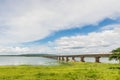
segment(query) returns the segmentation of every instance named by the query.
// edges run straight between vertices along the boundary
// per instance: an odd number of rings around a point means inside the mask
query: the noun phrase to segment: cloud
[[[23,47],[0,47],[0,54],[4,54],[2,55],[6,54],[10,54],[9,55],[16,53],[15,54],[17,53],[18,54],[21,53],[19,54],[29,52],[31,50],[29,48],[25,47],[21,48]]]
[[[0,22],[0,44],[16,43],[20,43],[32,41],[45,38],[47,36],[52,33],[59,30],[77,27],[82,27],[82,25],[92,24],[96,24],[100,21],[108,17],[113,19],[119,16],[120,12],[120,4],[119,6],[120,1],[118,0],[49,0],[19,0],[13,0],[9,1],[7,0],[0,3],[0,17],[1,15]]]
[[[56,46],[57,45],[56,49],[63,51],[63,52],[66,51],[70,53],[71,53],[75,52],[80,54],[81,53],[102,53],[107,52],[107,53],[111,51],[111,50],[115,48],[120,47],[120,25],[111,25],[103,27],[105,28],[105,29],[100,32],[92,32],[87,35],[80,35],[68,37],[63,37],[55,41]],[[109,26],[110,28],[113,27],[113,29],[106,30]]]
[[[100,23],[99,22],[107,18],[115,19],[119,17],[120,17],[120,0],[9,0],[3,0],[5,1],[0,1],[0,51],[1,53],[8,52],[22,52],[28,53],[26,52],[33,53],[31,52],[48,53],[74,53],[78,53],[103,52],[107,52],[115,48],[120,46],[119,42],[120,40],[120,36],[119,38],[120,32],[120,26],[119,24],[106,26],[101,29],[101,32],[94,32],[90,33],[87,35],[80,35],[69,37],[66,36],[56,40],[55,42],[51,42],[46,45],[35,46],[29,47],[20,47],[19,45],[20,43],[29,42],[45,38],[45,37],[50,35],[50,34],[60,30],[68,29],[77,27],[81,28],[85,25],[91,24],[95,25]],[[12,47],[13,44],[16,47]]]
[[[57,50],[52,47],[50,47],[47,45],[40,45],[38,46],[26,47],[22,47],[18,46],[14,47],[10,46],[12,47],[4,46],[0,46],[0,55],[7,55],[5,54],[9,55],[13,55],[24,54],[57,54],[58,53]]]
[[[119,24],[115,24],[113,25],[109,25],[102,28],[100,29],[103,30],[111,30],[115,28],[120,28],[120,25]]]
[[[112,50],[119,47],[120,45],[119,40],[120,42],[120,26],[119,24],[115,24],[113,25],[108,25],[101,28],[101,31],[97,32],[93,32],[89,33],[86,35],[75,35],[70,37],[66,36],[67,37],[62,37],[58,39],[53,42],[49,42],[48,44],[44,45],[34,45],[30,47],[7,47],[1,46],[0,49],[0,53],[3,54],[13,54],[15,53],[20,54],[33,53],[31,54],[36,53],[41,53],[58,54],[79,54],[96,53],[108,53]],[[109,27],[111,28],[112,26],[112,29],[109,29]]]

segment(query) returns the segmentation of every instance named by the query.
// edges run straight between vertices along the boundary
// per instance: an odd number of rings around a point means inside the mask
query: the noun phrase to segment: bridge
[[[54,54],[50,55],[40,55],[42,54],[38,55],[39,54],[35,55],[31,54],[17,55],[0,55],[1,56],[10,56],[8,57],[12,56],[11,57],[15,56],[19,56],[32,57],[44,57],[58,60],[59,61],[67,61],[65,62],[72,61],[76,61],[75,58],[77,57],[78,58],[79,57],[81,62],[85,62],[84,58],[87,57],[94,57],[95,58],[95,62],[99,62],[98,63],[100,62],[100,58],[103,57],[108,57],[112,54],[107,54],[103,53],[105,54],[88,54],[74,55],[52,55]]]
[[[54,58],[55,58],[59,61],[67,61],[65,62],[72,61],[76,61],[75,58],[77,57],[78,58],[79,57],[81,62],[85,62],[84,58],[87,57],[94,57],[95,58],[95,62],[100,63],[100,58],[103,57],[108,57],[112,54],[83,54],[79,55],[64,55],[54,56]],[[70,59],[71,57],[71,61]]]

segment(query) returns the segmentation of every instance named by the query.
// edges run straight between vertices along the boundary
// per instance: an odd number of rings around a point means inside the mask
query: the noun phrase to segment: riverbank
[[[115,64],[99,63],[85,63],[76,62],[72,63],[63,63],[59,65],[51,66],[31,66],[27,65],[15,66],[0,66],[0,80],[120,80],[120,64]]]

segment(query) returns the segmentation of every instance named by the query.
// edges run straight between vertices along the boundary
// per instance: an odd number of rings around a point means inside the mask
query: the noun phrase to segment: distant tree
[[[112,53],[110,57],[109,56],[109,60],[111,60],[115,59],[117,62],[118,60],[120,65],[120,48],[118,48],[116,49],[111,51]]]

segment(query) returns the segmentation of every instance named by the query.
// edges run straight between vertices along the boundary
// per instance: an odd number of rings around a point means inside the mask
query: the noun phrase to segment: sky
[[[9,54],[24,54],[28,53],[31,54],[35,53],[60,54],[66,54],[64,55],[71,54],[81,54],[102,53],[108,53],[112,50],[116,48],[120,47],[120,4],[119,6],[120,0],[0,0],[0,55]]]

